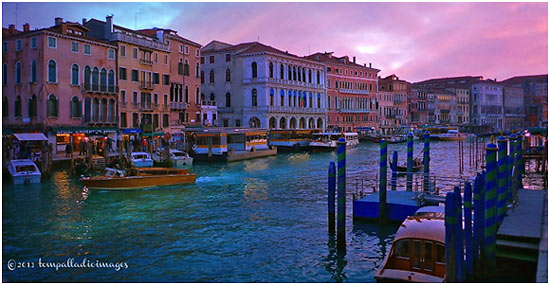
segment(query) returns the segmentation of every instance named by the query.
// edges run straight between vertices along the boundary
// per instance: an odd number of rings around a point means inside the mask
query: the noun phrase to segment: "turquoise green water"
[[[373,182],[378,170],[378,144],[361,143],[358,147],[347,151],[348,185],[347,222],[347,249],[345,255],[336,253],[334,242],[327,233],[327,172],[329,161],[336,161],[336,153],[302,154],[282,154],[272,157],[232,163],[196,164],[192,170],[198,176],[196,184],[128,192],[84,191],[77,178],[70,178],[65,171],[56,171],[49,180],[39,185],[16,186],[3,182],[3,281],[68,281],[77,282],[108,281],[251,282],[373,282],[374,271],[380,264],[391,243],[397,227],[353,222],[351,197],[356,188],[358,176],[364,183]],[[432,146],[432,171],[440,176],[458,173],[458,151],[451,151],[458,144],[434,142]],[[127,263],[127,267],[117,271],[112,268],[44,268],[38,263],[39,258],[47,262],[64,262],[70,257],[81,263],[84,257],[91,261]],[[10,259],[16,262],[33,262],[34,268],[8,269]],[[390,145],[390,151],[397,148],[401,159],[405,158],[406,144]],[[415,140],[415,156],[421,149],[422,143]]]

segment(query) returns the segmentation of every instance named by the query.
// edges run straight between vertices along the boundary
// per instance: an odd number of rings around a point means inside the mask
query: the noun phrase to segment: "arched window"
[[[270,62],[269,65],[269,77],[272,78],[274,77],[274,68],[273,63]]]
[[[31,63],[30,81],[32,83],[36,82],[36,62],[34,59]]]
[[[297,72],[298,72],[297,77],[298,75],[297,79],[298,77],[298,81],[302,81],[302,76],[301,76],[302,74],[301,69],[302,68],[298,67]]]
[[[84,103],[84,120],[85,122],[89,122],[91,119],[91,99],[89,98],[85,98]]]
[[[19,84],[21,83],[21,72],[22,74],[21,62],[17,62],[15,67],[16,71],[16,77],[15,75],[16,82],[14,83]]]
[[[320,93],[316,94],[318,95],[317,98],[317,108],[321,108],[321,95]]]
[[[8,100],[6,96],[3,96],[3,105],[2,103],[3,109],[2,116],[4,117],[8,117],[9,115],[9,109]]]
[[[200,73],[199,71],[200,69],[199,64],[197,61],[195,68],[195,76],[198,77],[199,77]]]
[[[96,66],[93,70],[92,75],[92,90],[99,90],[99,70]]]
[[[71,117],[72,118],[80,118],[81,116],[81,103],[78,97],[76,96],[74,96],[71,101],[70,109]]]
[[[284,90],[281,89],[280,92],[280,106],[284,106]]]
[[[92,121],[97,122],[99,117],[99,100],[98,98],[94,98],[93,100],[92,111]]]
[[[297,79],[296,67],[293,67],[293,73],[292,80],[296,81]]]
[[[280,64],[280,79],[284,79],[284,65],[282,64]]]
[[[113,70],[109,70],[108,75],[108,92],[112,92],[111,93],[115,92],[115,75]]]
[[[101,71],[100,80],[100,90],[102,91],[106,91],[107,89],[107,73],[106,69],[103,68]]]
[[[106,122],[107,112],[107,98],[106,100],[105,98],[101,100],[100,116],[100,120],[103,122]]]
[[[91,72],[91,70],[89,66],[86,66],[84,70],[84,89],[86,90],[90,90]]]
[[[29,99],[28,108],[28,116],[31,118],[35,118],[37,115],[37,99],[36,95],[33,94]]]
[[[228,67],[228,69],[226,69],[226,74],[225,72],[226,78],[226,82],[231,82],[231,71]]]
[[[51,94],[48,99],[47,106],[47,113],[48,117],[58,117],[58,101],[57,97],[53,94]]]
[[[56,63],[54,60],[50,60],[48,64],[48,82],[52,82],[53,83],[57,82],[57,68]]]
[[[204,84],[205,83],[204,72],[202,71],[200,71],[201,84]]]
[[[209,78],[209,82],[212,83],[214,83],[215,82],[214,77],[214,70],[210,70]]]
[[[186,58],[184,65],[184,74],[185,76],[189,76],[190,75],[189,66],[188,60]]]
[[[189,89],[187,85],[185,87],[185,102],[188,103],[189,101]]]
[[[71,84],[76,85],[80,84],[79,83],[79,68],[77,64],[73,64],[72,66],[72,70],[71,74],[72,76],[71,80]]]
[[[8,84],[7,83],[8,78],[7,71],[7,65],[5,62],[3,65],[3,71],[2,76],[3,74],[2,83],[4,85]]]
[[[271,88],[270,91],[270,106],[273,106],[274,104],[274,93],[275,95],[274,89]]]
[[[312,72],[310,68],[308,71],[308,83],[312,83]]]
[[[210,93],[210,101],[215,101],[215,94],[214,93]]]
[[[225,96],[226,103],[225,106],[227,107],[231,107],[231,95],[228,91]]]
[[[252,95],[251,100],[252,106],[258,106],[257,97],[257,91],[254,87],[254,89],[252,89]]]
[[[286,68],[288,68],[288,76],[287,80],[292,80],[292,68],[290,65]]]
[[[22,110],[21,101],[21,97],[19,96],[17,96],[15,102],[15,111],[14,111],[16,119],[17,117],[21,117],[21,108]]]
[[[252,78],[257,78],[257,64],[258,63],[254,62],[251,64]]]
[[[114,99],[110,99],[109,101],[108,110],[108,121],[110,122],[114,122],[115,120],[115,101]]]

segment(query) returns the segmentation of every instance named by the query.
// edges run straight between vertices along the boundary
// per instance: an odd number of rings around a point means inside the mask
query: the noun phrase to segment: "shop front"
[[[88,141],[92,141],[93,151],[94,153],[98,153],[99,151],[107,148],[111,151],[116,151],[116,142],[118,139],[119,128],[115,127],[55,127],[51,129],[55,137],[55,142],[50,141],[54,146],[54,151],[57,153],[67,153],[68,149],[72,151],[76,154],[83,154],[85,151],[85,145]],[[72,143],[71,148],[67,146]]]

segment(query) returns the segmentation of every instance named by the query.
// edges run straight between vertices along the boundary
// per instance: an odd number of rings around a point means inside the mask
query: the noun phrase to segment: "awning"
[[[57,134],[61,134],[82,133],[91,134],[104,133],[117,133],[119,129],[117,128],[119,127],[53,127],[52,130]]]
[[[131,128],[129,129],[121,129],[123,134],[137,134],[142,132],[141,129],[137,128]]]
[[[17,133],[13,135],[20,141],[46,141],[49,139],[42,133]]]
[[[142,136],[163,136],[164,134],[164,132],[155,132],[153,133],[142,133],[141,137]]]

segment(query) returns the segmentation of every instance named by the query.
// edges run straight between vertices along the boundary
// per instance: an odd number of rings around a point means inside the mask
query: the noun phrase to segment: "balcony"
[[[218,107],[218,112],[221,113],[233,113],[233,108],[231,107]]]
[[[103,94],[112,95],[117,94],[119,90],[118,86],[112,86],[96,84],[84,83],[82,84],[81,85],[81,89],[83,94],[90,93]]]
[[[152,82],[146,81],[140,81],[140,89],[152,90],[153,89],[153,85]]]
[[[214,100],[202,100],[201,102],[201,106],[216,106],[216,101]]]
[[[171,102],[170,105],[170,109],[173,110],[183,110],[187,109],[188,105],[187,103],[179,102]]]
[[[339,111],[341,113],[378,113],[378,112],[368,109],[354,109],[340,108]]]
[[[140,106],[139,111],[153,111],[153,107],[151,102],[141,102]]]
[[[166,44],[148,39],[144,37],[139,37],[133,34],[128,33],[124,32],[114,32],[112,33],[111,34],[111,41],[121,41],[130,43],[150,48],[157,49],[169,52],[170,50],[170,46]]]
[[[247,108],[257,108],[257,111],[264,111],[264,110],[270,113],[276,113],[297,114],[326,114],[327,110],[326,108],[312,108],[296,107],[276,106],[269,106],[265,107],[245,107],[245,112]]]
[[[363,90],[347,89],[343,89],[339,88],[338,91],[341,93],[352,94],[363,95],[367,95],[371,93],[367,90]]]
[[[153,61],[140,58],[139,60],[140,64],[149,65],[153,65]]]

